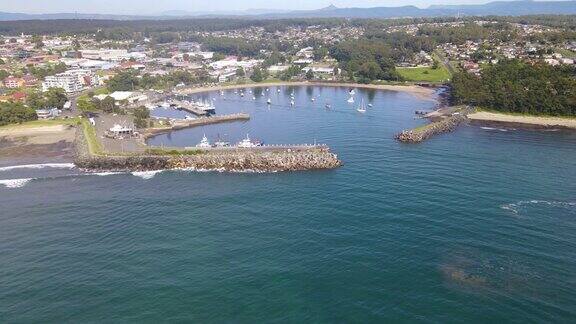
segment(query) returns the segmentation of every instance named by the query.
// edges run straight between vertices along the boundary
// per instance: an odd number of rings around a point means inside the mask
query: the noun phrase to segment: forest
[[[453,99],[456,104],[469,104],[483,108],[502,112],[526,114],[556,116],[576,116],[576,68],[568,66],[553,66],[541,63],[532,64],[516,60],[502,60],[498,64],[484,68],[480,77],[464,72],[456,73],[452,79]]]

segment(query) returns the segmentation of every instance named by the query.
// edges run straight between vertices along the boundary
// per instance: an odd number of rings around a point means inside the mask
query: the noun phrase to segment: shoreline
[[[468,118],[473,124],[482,125],[504,125],[522,128],[537,129],[552,129],[557,128],[571,130],[576,130],[576,118],[551,117],[541,116],[531,116],[513,115],[502,113],[483,111],[468,114]]]
[[[383,90],[405,92],[424,100],[428,100],[437,101],[434,97],[436,87],[424,87],[416,85],[392,85],[366,84],[339,82],[309,82],[305,81],[289,82],[280,81],[276,82],[250,83],[243,84],[225,85],[219,85],[212,87],[189,88],[175,91],[175,93],[184,95],[195,94],[213,91],[230,90],[236,89],[281,86],[313,86],[334,87],[355,88],[377,90]]]

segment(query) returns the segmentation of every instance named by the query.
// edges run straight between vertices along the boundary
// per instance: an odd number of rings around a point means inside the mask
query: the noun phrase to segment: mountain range
[[[177,19],[194,18],[240,17],[270,19],[277,18],[384,18],[419,17],[466,16],[476,16],[499,15],[514,16],[544,14],[576,14],[576,1],[541,1],[523,0],[521,1],[498,1],[476,5],[433,5],[426,8],[419,8],[415,6],[356,8],[340,8],[333,6],[315,10],[306,10],[286,11],[269,9],[255,9],[239,11],[211,12],[191,12],[179,10],[166,11],[157,15],[144,16],[140,15],[129,15],[70,13],[34,14],[0,12],[0,21],[33,20],[66,19],[100,19],[104,20]]]

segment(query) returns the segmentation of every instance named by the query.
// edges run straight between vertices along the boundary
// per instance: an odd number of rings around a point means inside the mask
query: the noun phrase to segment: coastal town
[[[462,75],[482,80],[482,71],[497,68],[505,61],[574,71],[576,52],[574,32],[557,26],[518,21],[450,18],[443,21],[412,21],[404,19],[365,23],[336,20],[294,22],[290,21],[245,23],[216,25],[206,28],[184,28],[180,31],[145,33],[111,28],[73,35],[65,32],[4,34],[0,36],[0,104],[4,107],[0,117],[0,126],[34,120],[77,120],[85,123],[84,130],[93,135],[97,152],[120,153],[142,153],[152,149],[146,145],[146,140],[155,134],[189,127],[250,119],[248,114],[221,115],[216,113],[213,103],[195,102],[186,95],[213,89],[224,89],[285,84],[312,84],[386,87],[401,91],[407,90],[431,94],[439,86],[459,95]],[[206,137],[195,146],[200,149],[231,147],[254,148],[262,145],[248,138],[236,144],[223,141],[212,143]],[[163,105],[188,112],[186,118],[162,118],[151,115],[150,110]],[[455,104],[474,104],[476,99],[453,96]],[[488,115],[466,109],[471,120],[481,120]],[[568,122],[561,127],[572,127],[574,122]]]

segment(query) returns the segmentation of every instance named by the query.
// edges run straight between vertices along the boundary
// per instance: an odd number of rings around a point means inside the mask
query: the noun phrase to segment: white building
[[[43,91],[47,91],[51,88],[60,88],[64,89],[68,93],[73,93],[81,91],[86,87],[96,85],[100,82],[98,76],[91,71],[87,70],[77,69],[79,70],[71,70],[52,76],[48,76],[42,84]]]

